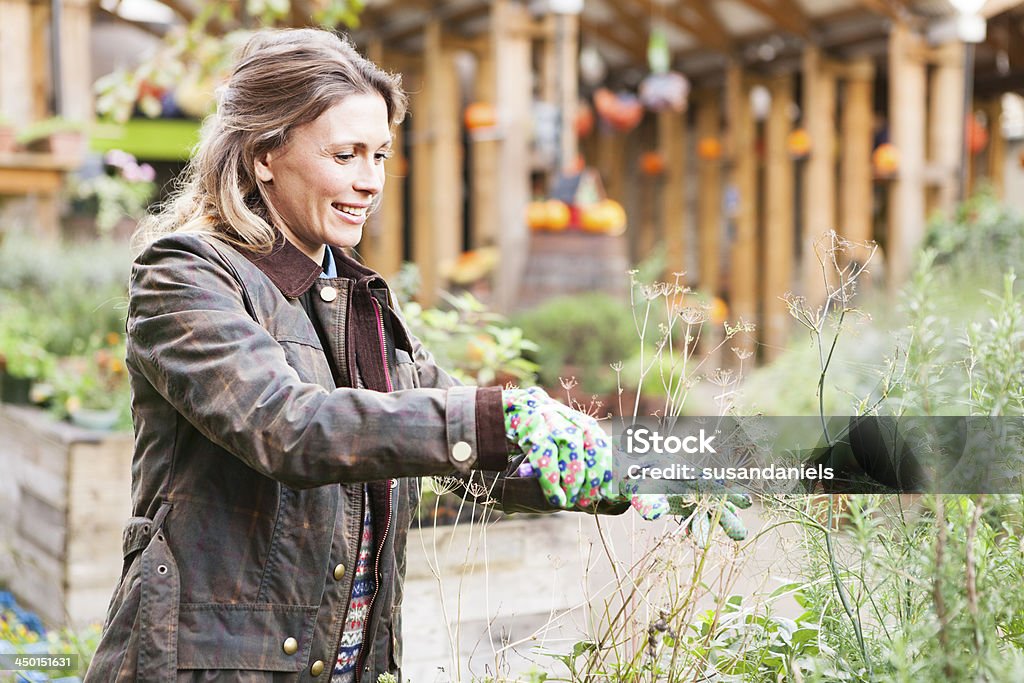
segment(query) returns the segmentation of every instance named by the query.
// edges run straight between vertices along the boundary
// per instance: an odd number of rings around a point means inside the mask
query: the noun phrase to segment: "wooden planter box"
[[[0,405],[0,505],[4,512],[0,516],[0,585],[7,585],[23,605],[39,614],[50,625],[82,626],[102,622],[121,569],[121,531],[130,514],[130,493],[133,440],[130,433],[107,433],[90,431],[57,421],[40,409]]]

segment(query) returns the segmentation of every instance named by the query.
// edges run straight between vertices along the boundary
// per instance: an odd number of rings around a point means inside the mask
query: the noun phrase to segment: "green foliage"
[[[540,382],[546,386],[557,388],[560,376],[570,367],[579,373],[578,379],[584,391],[592,393],[609,393],[616,389],[616,377],[609,365],[631,357],[636,343],[636,332],[629,307],[611,296],[599,292],[554,298],[531,310],[515,315],[513,321],[527,337],[537,341],[539,348],[531,355],[540,367]]]
[[[137,220],[143,216],[156,189],[154,169],[148,164],[138,164],[133,156],[120,150],[112,150],[105,155],[107,170],[103,173],[94,177],[77,181],[73,186],[73,195],[79,200],[95,204],[96,225],[101,233],[107,232],[113,228],[121,218],[126,217]]]
[[[408,299],[417,287],[418,277],[414,266],[407,265],[395,280],[395,292],[404,301],[403,315],[411,331],[434,357],[436,362],[460,382],[479,385],[503,384],[511,382],[521,385],[535,384],[537,365],[524,357],[525,353],[535,352],[537,348],[518,327],[511,326],[504,317],[491,311],[468,291],[457,295],[442,293],[446,307],[425,309],[419,304]]]
[[[58,116],[44,119],[30,124],[20,130],[16,137],[17,141],[22,144],[26,144],[46,138],[55,133],[68,132],[84,132],[86,128],[85,122],[70,120]]]
[[[27,628],[13,610],[1,610],[0,615],[0,641],[4,646],[0,651],[22,654],[78,655],[78,668],[74,670],[57,670],[44,672],[52,677],[30,680],[68,680],[60,677],[74,676],[83,677],[100,641],[101,629],[98,624],[78,631],[70,629],[50,630],[41,635]]]

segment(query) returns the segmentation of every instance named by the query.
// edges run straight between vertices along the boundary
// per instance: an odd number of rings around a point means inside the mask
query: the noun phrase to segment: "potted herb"
[[[77,163],[81,158],[84,151],[84,139],[85,124],[79,121],[74,121],[58,117],[53,117],[29,124],[17,137],[17,141],[32,151],[47,152],[62,161],[69,163]]]

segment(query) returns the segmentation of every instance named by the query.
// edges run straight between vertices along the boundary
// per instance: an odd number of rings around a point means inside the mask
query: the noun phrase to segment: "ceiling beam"
[[[768,0],[739,0],[745,5],[773,21],[778,27],[796,35],[806,38],[810,36],[812,28],[809,19],[795,3],[788,0],[779,0],[773,3]]]
[[[906,23],[911,17],[905,5],[897,0],[859,0],[862,7],[869,10],[874,13],[882,15],[896,22]]]
[[[630,0],[642,8],[645,14],[651,16],[653,20],[663,19],[676,28],[692,36],[697,42],[714,49],[721,51],[728,51],[729,47],[716,40],[714,36],[707,31],[702,24],[697,24],[681,16],[677,11],[673,11],[673,5],[663,6],[651,0]]]
[[[708,34],[712,36],[712,41],[723,47],[725,52],[731,52],[733,49],[733,39],[729,32],[711,7],[711,3],[708,3],[703,0],[688,0],[687,5],[690,9],[698,14]]]
[[[991,18],[1013,8],[1020,6],[1020,0],[988,0],[981,9],[980,14],[987,19]]]
[[[619,0],[610,0],[604,4],[610,8],[615,15],[620,26],[627,30],[639,44],[646,46],[649,38],[649,28],[642,25],[642,19],[626,9],[627,3],[620,2]]]
[[[610,43],[624,52],[636,61],[642,64],[646,64],[646,45],[631,41],[621,37],[606,24],[599,24],[580,16],[580,34],[591,34],[604,41]]]

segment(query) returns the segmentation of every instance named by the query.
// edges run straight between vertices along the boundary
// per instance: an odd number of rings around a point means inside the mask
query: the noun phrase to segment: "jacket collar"
[[[242,253],[265,274],[286,297],[297,298],[307,291],[324,271],[321,266],[311,259],[277,231],[276,240],[270,253],[262,254],[244,249]],[[334,258],[339,277],[344,277],[359,280],[379,277],[376,272],[357,262],[337,247],[328,245]]]

